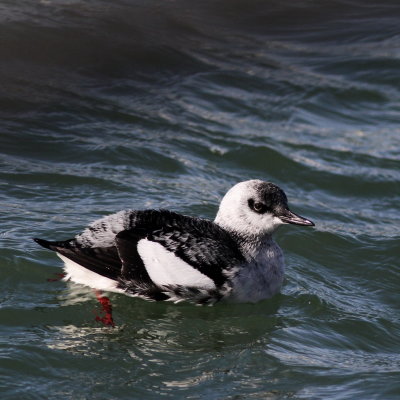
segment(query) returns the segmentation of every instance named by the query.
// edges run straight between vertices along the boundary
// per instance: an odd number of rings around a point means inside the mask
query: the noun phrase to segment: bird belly
[[[57,254],[64,263],[64,269],[66,276],[62,279],[66,281],[70,280],[76,283],[85,285],[95,289],[120,293],[124,292],[122,289],[118,288],[118,282],[108,278],[100,275],[94,272],[87,269],[64,256],[58,253]]]

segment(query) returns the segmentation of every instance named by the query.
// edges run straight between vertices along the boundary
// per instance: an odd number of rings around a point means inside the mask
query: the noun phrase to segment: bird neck
[[[257,259],[259,256],[265,252],[265,250],[272,246],[275,246],[276,244],[271,234],[267,234],[263,236],[249,235],[245,235],[235,232],[230,232],[233,237],[238,244],[238,246],[242,253],[248,261]]]

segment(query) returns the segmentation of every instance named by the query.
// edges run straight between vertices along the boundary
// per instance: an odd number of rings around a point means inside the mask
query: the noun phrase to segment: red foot
[[[95,292],[97,300],[98,300],[101,305],[101,313],[102,313],[106,314],[102,317],[98,316],[97,315],[95,319],[100,322],[107,326],[110,326],[115,327],[115,324],[113,320],[112,313],[112,306],[110,301],[108,297],[102,295],[101,291],[96,290]]]
[[[53,274],[57,277],[53,278],[48,278],[47,281],[50,282],[54,282],[62,280],[66,275],[65,273],[57,273]]]

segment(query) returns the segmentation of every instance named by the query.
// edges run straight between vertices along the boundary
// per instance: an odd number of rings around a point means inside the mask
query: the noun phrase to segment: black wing
[[[199,271],[213,280],[218,288],[226,281],[226,272],[230,270],[235,266],[245,261],[243,256],[238,247],[237,243],[230,234],[211,221],[182,215],[164,210],[156,211],[152,210],[138,217],[133,228],[120,232],[116,237],[116,245],[122,261],[122,274],[125,279],[136,279],[137,274],[143,274],[148,275],[137,251],[137,244],[139,240],[146,239],[160,244],[167,250],[171,252]],[[140,263],[140,271],[136,270]]]
[[[107,247],[84,247],[74,239],[61,242],[51,242],[40,239],[34,240],[42,246],[57,252],[84,267],[108,278],[121,281],[125,286],[154,287],[141,258],[137,250],[137,245],[140,240],[145,239],[161,244],[165,248],[214,281],[218,288],[226,281],[226,272],[245,260],[235,241],[230,234],[211,221],[182,215],[164,210],[146,210],[144,211],[135,211],[131,224],[131,228],[118,233],[115,238],[115,246]]]

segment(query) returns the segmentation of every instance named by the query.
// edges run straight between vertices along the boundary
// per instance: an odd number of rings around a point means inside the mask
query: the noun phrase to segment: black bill
[[[283,214],[278,216],[278,218],[280,218],[282,222],[292,224],[306,226],[315,226],[315,225],[312,221],[298,215],[287,209]]]

